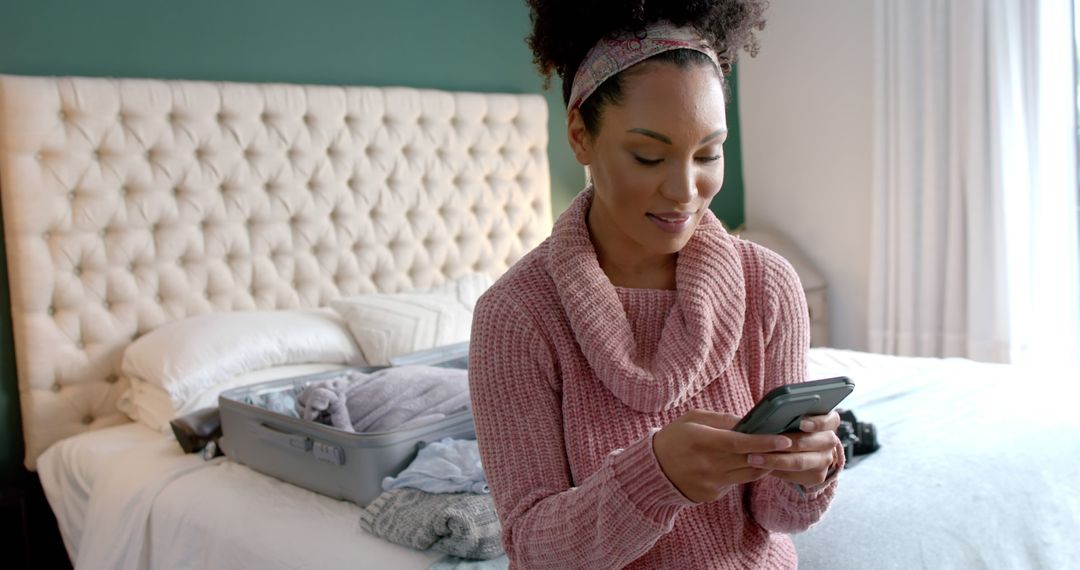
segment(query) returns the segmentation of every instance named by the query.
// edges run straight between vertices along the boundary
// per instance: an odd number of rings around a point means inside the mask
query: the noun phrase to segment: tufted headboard
[[[51,443],[70,435],[126,421],[115,405],[126,384],[118,375],[122,351],[133,339],[167,322],[204,312],[322,306],[339,296],[427,287],[474,270],[497,276],[548,234],[551,225],[546,106],[542,96],[443,92],[417,89],[0,76],[0,183],[18,377],[28,468]]]

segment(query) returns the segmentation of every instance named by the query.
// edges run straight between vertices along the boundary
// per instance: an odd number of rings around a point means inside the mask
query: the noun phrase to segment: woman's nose
[[[661,189],[661,195],[665,198],[675,203],[684,204],[691,202],[695,196],[697,191],[694,177],[691,171],[687,169],[678,169],[678,171],[672,173],[664,183]]]

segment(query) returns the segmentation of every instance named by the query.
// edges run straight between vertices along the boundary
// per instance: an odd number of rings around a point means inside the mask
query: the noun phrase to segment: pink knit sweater
[[[805,300],[798,278],[788,263],[774,253],[728,235],[710,213],[678,256],[675,291],[616,288],[600,269],[585,221],[592,191],[585,190],[557,222],[550,237],[507,272],[478,302],[474,319],[470,360],[470,386],[481,456],[503,528],[503,540],[513,568],[613,568],[704,569],[795,568],[796,554],[788,533],[806,529],[823,515],[835,491],[835,479],[804,495],[792,484],[771,476],[735,488],[715,502],[699,504],[684,497],[662,472],[652,448],[652,434],[688,411],[699,408],[742,415],[773,386],[804,380],[809,336]]]

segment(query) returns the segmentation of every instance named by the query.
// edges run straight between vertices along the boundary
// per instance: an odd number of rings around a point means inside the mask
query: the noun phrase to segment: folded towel
[[[308,385],[296,400],[296,408],[301,418],[326,424],[349,432],[376,432],[405,429],[440,420],[448,416],[471,408],[466,370],[427,366],[404,366],[386,368],[367,374],[352,370],[344,371],[343,376]]]
[[[437,494],[406,488],[384,492],[361,511],[360,524],[363,529],[391,542],[421,550],[430,549],[463,558],[474,559],[492,559],[504,553],[501,541],[501,528],[491,496],[465,493]]]
[[[421,448],[412,463],[396,477],[385,477],[381,485],[384,491],[400,488],[413,488],[433,493],[489,493],[488,487],[482,466],[476,440],[459,440],[451,438],[445,438],[440,441],[430,443]]]

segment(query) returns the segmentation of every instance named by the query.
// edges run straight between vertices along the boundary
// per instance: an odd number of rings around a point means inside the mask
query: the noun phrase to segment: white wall
[[[741,57],[739,65],[739,92],[742,145],[746,186],[746,227],[753,229],[778,229],[793,239],[825,276],[828,282],[832,346],[866,350],[870,253],[873,56],[872,31],[874,14],[871,0],[772,0],[766,30],[760,32],[761,50],[757,58]]]

